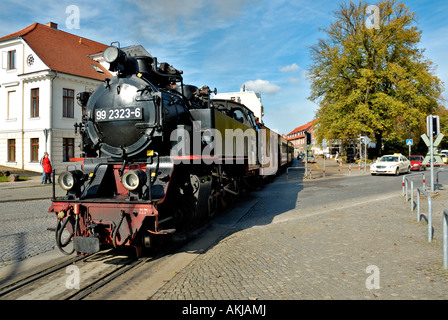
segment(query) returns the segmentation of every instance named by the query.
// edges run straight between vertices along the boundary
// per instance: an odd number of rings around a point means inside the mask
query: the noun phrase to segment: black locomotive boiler
[[[117,75],[104,81],[92,94],[87,92],[79,94],[83,110],[82,122],[75,125],[75,129],[82,135],[81,151],[83,164],[80,168],[67,167],[73,169],[59,174],[58,184],[67,192],[63,197],[53,197],[49,211],[57,215],[56,244],[63,253],[95,253],[103,246],[117,246],[130,245],[136,247],[139,255],[144,247],[152,247],[159,237],[187,229],[197,222],[213,215],[246,190],[258,184],[264,177],[272,175],[292,161],[292,145],[276,133],[256,123],[253,113],[242,104],[227,100],[214,100],[208,87],[197,87],[183,84],[182,72],[165,63],[158,63],[156,58],[147,56],[130,57],[117,47],[111,45],[103,52],[103,57]],[[73,249],[67,252],[67,245],[73,241]]]

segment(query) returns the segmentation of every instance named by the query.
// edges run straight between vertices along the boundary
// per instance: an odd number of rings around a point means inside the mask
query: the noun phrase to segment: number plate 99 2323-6
[[[128,107],[124,108],[113,108],[95,109],[95,121],[100,122],[106,121],[127,120],[139,120],[143,119],[143,112],[142,108],[138,107]]]

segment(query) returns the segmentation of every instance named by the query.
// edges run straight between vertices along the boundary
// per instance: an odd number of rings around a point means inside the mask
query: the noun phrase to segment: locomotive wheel
[[[214,195],[210,195],[208,201],[208,217],[212,217],[217,213],[218,209],[217,201],[216,200],[216,196]]]
[[[161,236],[153,234],[149,232],[144,232],[141,237],[141,244],[142,249],[147,250],[150,252],[156,251],[162,247],[163,241],[167,236],[165,235]]]
[[[184,230],[189,228],[193,223],[195,219],[196,205],[195,206],[196,200],[193,195],[182,195],[180,199],[177,209],[176,215],[176,219],[179,223],[176,229],[180,230]]]

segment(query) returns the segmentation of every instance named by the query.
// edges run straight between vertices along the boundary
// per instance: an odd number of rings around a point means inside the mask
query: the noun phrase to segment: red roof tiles
[[[306,124],[298,127],[294,129],[294,130],[287,134],[287,139],[293,139],[294,137],[290,137],[291,135],[305,130],[309,131],[308,129],[315,125],[315,124],[317,121],[317,119],[314,119]],[[303,136],[295,137],[295,138],[305,137],[304,136],[303,134]]]
[[[104,51],[107,45],[84,38],[37,23],[35,23],[19,31],[0,38],[0,41],[21,37],[33,50],[51,70],[99,80],[113,76],[105,68],[88,56],[94,54]],[[90,65],[95,65],[103,71],[103,73],[98,72]]]

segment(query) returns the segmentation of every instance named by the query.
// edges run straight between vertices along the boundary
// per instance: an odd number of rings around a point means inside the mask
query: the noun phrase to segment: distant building
[[[212,99],[219,99],[230,100],[238,102],[244,105],[248,108],[254,113],[255,117],[258,117],[261,123],[263,123],[262,118],[264,115],[264,110],[263,106],[261,102],[261,97],[260,93],[257,93],[253,91],[247,91],[244,85],[239,92],[223,93],[219,93],[214,95]]]
[[[95,90],[104,79],[113,76],[108,70],[108,64],[103,61],[102,54],[107,45],[68,33],[57,29],[57,24],[51,22],[44,25],[35,23],[17,32],[0,38],[0,50],[2,54],[2,67],[0,71],[0,165],[36,171],[42,171],[39,161],[45,151],[49,152],[54,168],[61,173],[70,163],[68,159],[79,156],[80,136],[74,133],[74,124],[81,122],[81,109],[76,101],[77,93]],[[140,45],[121,49],[128,51],[132,55],[149,55]]]
[[[296,156],[300,153],[305,151],[305,132],[307,132],[311,133],[312,144],[315,144],[314,126],[317,121],[317,119],[316,119],[296,128],[286,135],[286,139],[291,142],[294,146],[294,155]]]

